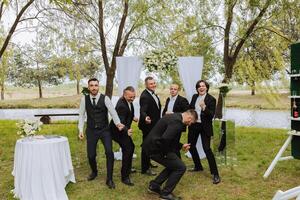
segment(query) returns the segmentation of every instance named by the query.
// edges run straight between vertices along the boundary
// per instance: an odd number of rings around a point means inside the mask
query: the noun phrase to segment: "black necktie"
[[[95,100],[97,98],[92,98],[93,100],[93,107],[96,107],[96,103]]]

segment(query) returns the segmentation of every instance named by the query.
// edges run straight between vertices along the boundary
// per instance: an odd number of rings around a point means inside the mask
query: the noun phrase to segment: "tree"
[[[283,54],[288,48],[289,42],[281,37],[275,34],[271,35],[264,31],[256,31],[255,35],[251,38],[245,43],[245,48],[241,51],[240,56],[238,60],[234,69],[234,79],[241,83],[245,83],[251,87],[251,95],[255,95],[255,86],[263,81],[270,80],[277,73],[281,71],[285,68],[286,62],[285,58]]]
[[[274,15],[280,11],[281,6],[275,0],[263,0],[265,1],[251,0],[247,1],[229,0],[223,1],[223,4],[220,4],[220,1],[213,1],[209,3],[205,0],[200,2],[203,7],[202,10],[213,10],[210,14],[206,11],[203,12],[202,16],[205,26],[210,29],[214,33],[216,40],[223,39],[223,59],[224,67],[222,71],[221,71],[224,75],[222,83],[229,83],[233,75],[235,65],[239,57],[239,55],[245,44],[257,29],[258,26],[262,26],[266,23],[269,22]],[[221,92],[219,95],[215,118],[222,118],[222,105],[223,105]],[[224,12],[225,17],[219,18],[217,13],[222,11],[222,5],[224,9],[223,14]],[[226,25],[222,26],[223,22]]]
[[[13,49],[8,47],[7,51],[5,51],[2,57],[0,65],[0,80],[1,96],[1,100],[4,100],[5,84],[8,74],[10,67],[12,64]]]
[[[25,86],[30,87],[37,86],[39,91],[39,98],[43,98],[42,88],[44,84],[55,84],[55,85],[59,84],[62,80],[63,75],[59,69],[54,66],[50,65],[49,64],[51,53],[50,49],[52,49],[50,40],[46,40],[50,38],[43,31],[39,32],[38,30],[37,35],[37,39],[33,43],[34,47],[27,45],[21,48],[15,57],[15,66],[10,75],[10,79],[15,85],[20,86]]]
[[[105,93],[110,97],[112,96],[113,88],[113,84],[116,68],[116,57],[124,55],[125,51],[128,47],[132,49],[140,48],[139,44],[149,42],[144,38],[158,36],[162,31],[158,25],[164,20],[167,21],[163,16],[170,15],[174,15],[174,13],[169,12],[169,2],[167,3],[159,1],[135,0],[130,1],[126,0],[119,1],[107,0],[109,1],[97,0],[92,0],[90,1],[76,1],[70,6],[66,6],[60,5],[60,7],[66,14],[70,18],[68,18],[84,24],[85,30],[81,33],[86,33],[88,38],[94,49],[98,51],[102,58],[102,62],[106,73],[106,89]],[[154,29],[154,24],[157,24],[157,29]],[[154,41],[157,43],[160,41]]]

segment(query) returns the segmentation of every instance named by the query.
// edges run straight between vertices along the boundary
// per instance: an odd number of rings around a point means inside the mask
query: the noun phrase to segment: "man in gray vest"
[[[96,151],[97,143],[100,138],[105,148],[106,159],[107,177],[106,184],[110,189],[114,189],[115,185],[112,178],[113,171],[114,155],[112,149],[112,140],[110,130],[109,128],[108,113],[109,112],[117,128],[121,131],[124,127],[124,125],[120,123],[120,120],[117,114],[109,97],[99,93],[99,81],[95,78],[93,78],[88,81],[88,87],[90,94],[82,97],[79,110],[79,122],[78,126],[79,132],[79,136],[78,136],[81,140],[84,138],[83,129],[84,126],[85,112],[87,116],[87,126],[86,130],[87,146],[87,154],[89,162],[92,172],[88,177],[88,181],[94,180],[98,173],[96,159]]]

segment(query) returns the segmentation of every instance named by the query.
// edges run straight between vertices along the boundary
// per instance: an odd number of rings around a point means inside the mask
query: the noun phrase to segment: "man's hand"
[[[125,125],[121,123],[117,124],[116,126],[120,132],[125,126]]]
[[[133,132],[133,130],[132,129],[128,129],[127,134],[129,135],[127,136],[132,136]]]
[[[146,116],[145,120],[146,124],[151,124],[151,118],[148,116]]]
[[[200,108],[201,106],[202,111],[204,111],[206,107],[206,103],[205,105],[204,100],[201,100],[199,104]]]
[[[134,122],[138,122],[139,120],[139,118],[135,117],[133,119]]]
[[[172,114],[174,113],[170,111],[166,111],[168,112],[165,112],[165,114]]]
[[[188,151],[190,149],[190,145],[192,144],[189,143],[187,144],[183,144],[182,148],[184,151]]]
[[[81,132],[78,134],[78,138],[81,140],[83,140],[84,136],[83,132]]]

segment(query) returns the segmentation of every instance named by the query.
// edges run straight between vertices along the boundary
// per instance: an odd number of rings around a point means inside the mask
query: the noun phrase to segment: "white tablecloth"
[[[16,144],[14,158],[14,166],[12,174],[14,177],[14,191],[15,197],[19,198],[22,200],[67,200],[68,198],[65,191],[65,187],[69,181],[75,183],[75,178],[72,164],[68,139],[65,137],[55,137],[57,138],[37,139],[19,139]]]

